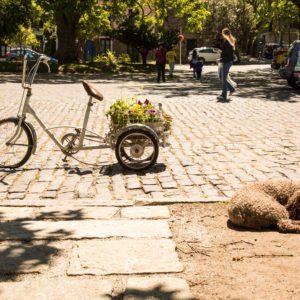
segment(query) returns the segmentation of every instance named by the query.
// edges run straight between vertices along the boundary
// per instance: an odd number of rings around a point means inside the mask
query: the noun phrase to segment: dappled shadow
[[[109,296],[111,295],[106,295],[109,299],[116,300],[122,300],[125,296],[127,300],[128,299],[142,300],[146,299],[161,300],[173,300],[177,299],[188,300],[196,300],[196,298],[190,296],[180,295],[181,293],[176,289],[170,290],[169,288],[167,289],[162,285],[158,285],[154,287],[149,289],[128,289],[125,293],[121,293],[113,297]]]
[[[145,73],[141,72],[124,74],[125,73],[115,74],[110,74],[106,73],[98,74],[38,74],[35,82],[39,84],[76,84],[84,80],[91,81],[100,92],[105,85],[126,82],[133,82],[137,85],[131,85],[127,88],[134,90],[136,96],[148,93],[154,96],[158,95],[169,98],[187,97],[191,95],[199,95],[199,101],[201,101],[201,96],[206,95],[212,95],[213,100],[215,100],[214,96],[220,95],[221,85],[217,75],[217,67],[215,64],[215,71],[204,72],[200,82],[192,78],[192,71],[187,68],[181,69],[176,69],[175,75],[171,78],[167,76],[166,83],[156,83],[156,71]],[[234,96],[235,99],[242,98],[254,98],[263,100],[295,102],[300,101],[294,99],[300,92],[295,90],[288,86],[287,81],[279,77],[278,72],[268,67],[264,68],[252,69],[246,72],[233,69],[231,73],[232,77],[238,84],[238,89]],[[20,82],[20,75],[8,74],[4,75],[0,73],[0,83],[9,82]],[[142,86],[137,92],[136,90],[137,86]],[[239,65],[234,67],[238,69]]]
[[[4,221],[5,217],[3,213],[0,213],[0,281],[10,281],[20,274],[26,273],[37,273],[47,269],[48,266],[53,257],[59,255],[60,251],[51,241],[70,236],[72,232],[67,230],[59,229],[49,233],[38,236],[40,230],[29,229],[33,221],[28,218],[18,218]],[[64,212],[64,214],[58,211],[42,212],[36,216],[35,220],[50,219],[62,219],[66,220],[73,219],[80,220],[84,218],[82,211],[80,210],[71,210]]]
[[[82,169],[84,168],[74,167],[67,166],[64,168],[67,172],[68,170],[68,174],[75,174],[81,176],[83,176],[93,174],[93,170],[91,169],[86,169],[88,168]]]
[[[142,176],[146,174],[150,174],[152,173],[154,174],[164,172],[166,169],[166,165],[162,163],[157,163],[148,169],[141,171],[125,170],[121,165],[116,163],[116,164],[107,165],[101,166],[99,173],[106,176],[110,176],[111,177],[119,174],[128,175],[136,174]]]
[[[43,220],[47,219],[56,220],[81,220],[85,218],[84,213],[82,209],[71,209],[73,210],[63,211],[56,211],[40,212],[38,216],[36,216],[36,220]]]
[[[300,95],[300,92],[289,87],[286,80],[280,78],[277,72],[272,71],[271,69],[265,69],[251,70],[244,72],[235,71],[231,72],[233,80],[237,82],[238,86],[237,90],[232,99],[246,98],[253,99],[253,98],[265,101],[267,100],[274,101],[285,101],[291,103],[300,102],[300,98],[295,97]],[[173,84],[170,82],[155,85],[153,84],[144,85],[143,90],[139,93],[145,93],[145,90],[152,95],[163,95],[163,97],[176,100],[179,97],[187,97],[193,95],[197,95],[199,96],[198,100],[201,101],[201,96],[208,95],[214,96],[220,94],[221,86],[220,81],[217,76],[217,72],[208,72],[203,74],[201,82],[194,80],[188,72],[183,73],[187,77],[181,77],[176,81],[181,84]]]

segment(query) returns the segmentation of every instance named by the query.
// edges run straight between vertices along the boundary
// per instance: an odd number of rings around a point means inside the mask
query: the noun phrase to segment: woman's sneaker
[[[217,97],[218,102],[228,102],[231,100],[227,98],[226,100],[223,96],[222,96],[221,95]]]
[[[229,96],[232,96],[236,91],[237,90],[232,90],[234,91],[229,92]]]
[[[219,96],[217,96],[217,100],[220,101],[226,101],[226,99],[221,95]]]

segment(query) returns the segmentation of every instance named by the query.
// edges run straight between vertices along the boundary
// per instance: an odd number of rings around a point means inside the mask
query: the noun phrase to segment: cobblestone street
[[[77,154],[66,162],[61,160],[65,157],[30,115],[27,120],[33,124],[37,131],[38,139],[37,151],[23,167],[14,171],[0,170],[0,259],[7,262],[0,267],[0,299],[3,292],[4,299],[13,299],[11,290],[22,293],[26,290],[28,299],[42,299],[32,292],[39,289],[45,290],[62,285],[60,278],[64,276],[64,288],[74,292],[75,297],[68,293],[68,299],[94,299],[125,292],[129,290],[155,286],[157,282],[165,284],[167,291],[178,288],[177,299],[191,299],[188,285],[180,275],[183,269],[176,253],[176,248],[169,225],[170,213],[167,204],[190,202],[208,202],[227,201],[237,189],[249,182],[274,178],[300,179],[300,95],[289,87],[268,65],[239,65],[232,68],[232,77],[238,84],[237,91],[228,103],[217,102],[216,98],[220,93],[220,83],[217,77],[217,66],[209,65],[204,68],[202,82],[194,80],[188,66],[177,66],[174,78],[158,85],[155,81],[155,75],[131,74],[127,76],[112,75],[40,75],[33,87],[32,106],[48,127],[67,126],[63,128],[54,128],[53,132],[58,138],[71,131],[68,126],[81,127],[88,98],[80,80],[87,80],[106,96],[103,102],[96,101],[88,128],[104,136],[109,126],[105,113],[117,98],[130,97],[163,104],[163,110],[172,115],[174,121],[168,147],[160,148],[157,164],[147,171],[135,173],[123,170],[117,162],[114,151],[110,149],[88,151]],[[16,115],[22,94],[21,75],[0,74],[0,119]],[[17,287],[13,283],[13,276],[24,274]],[[60,299],[59,288],[51,291],[54,299]],[[11,254],[20,251],[24,254],[18,259],[13,259]],[[77,276],[84,279],[79,283]],[[203,227],[203,237],[207,233]]]
[[[140,76],[104,79],[88,78],[105,96],[104,102],[96,103],[89,127],[105,136],[108,128],[105,112],[116,98],[135,96],[139,99],[149,99],[154,102],[161,102],[165,111],[171,114],[174,119],[174,126],[169,142],[169,147],[161,148],[157,164],[149,172],[137,174],[123,171],[117,163],[114,152],[110,149],[90,151],[76,155],[79,160],[98,165],[92,166],[83,164],[71,158],[67,164],[62,161],[63,155],[37,124],[33,122],[38,134],[38,145],[37,152],[22,169],[12,173],[1,173],[0,199],[12,204],[14,200],[24,199],[32,201],[66,200],[77,201],[81,199],[85,201],[98,199],[115,200],[146,201],[150,202],[165,198],[166,201],[179,201],[191,199],[193,201],[218,200],[230,197],[234,190],[247,182],[277,177],[299,179],[299,123],[300,97],[272,72],[269,66],[235,66],[231,72],[240,87],[230,103],[218,103],[215,99],[219,92],[215,66],[207,66],[201,83],[193,80],[186,66],[182,67],[173,81],[160,85],[153,83],[154,75],[149,80]],[[38,79],[33,91],[32,105],[40,117],[49,127],[60,126],[81,126],[87,97],[78,76],[53,76],[49,80],[45,74]],[[1,118],[16,115],[21,95],[20,78],[16,76],[4,75],[0,86]],[[59,137],[68,132],[66,129],[53,131]]]

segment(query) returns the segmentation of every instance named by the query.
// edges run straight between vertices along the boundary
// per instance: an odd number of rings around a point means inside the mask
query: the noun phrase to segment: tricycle
[[[103,101],[104,97],[100,91],[99,91],[87,81],[82,81],[83,86],[89,97],[84,117],[83,123],[81,128],[68,126],[60,126],[47,128],[30,104],[32,93],[33,84],[40,64],[44,63],[50,72],[49,58],[45,55],[41,54],[33,66],[28,69],[27,62],[27,54],[24,58],[22,77],[22,87],[24,90],[17,116],[0,120],[0,168],[6,168],[15,169],[25,164],[29,159],[32,154],[35,154],[37,146],[37,135],[34,126],[25,119],[29,113],[34,118],[44,131],[59,148],[64,154],[64,160],[81,151],[96,149],[111,148],[115,150],[115,154],[118,161],[124,168],[137,171],[144,170],[152,166],[156,163],[159,152],[159,146],[165,146],[168,137],[168,133],[164,128],[162,118],[157,122],[151,122],[147,124],[137,122],[128,118],[126,123],[122,124],[115,124],[111,119],[111,124],[109,132],[103,137],[87,129],[91,109],[96,101]],[[58,138],[50,131],[56,128],[67,128],[69,132]],[[94,144],[85,145],[85,140],[92,141]],[[162,115],[162,105],[156,111]]]

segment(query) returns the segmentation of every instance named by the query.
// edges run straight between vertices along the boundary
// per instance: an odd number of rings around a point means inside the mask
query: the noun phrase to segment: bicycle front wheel
[[[30,130],[23,121],[21,127],[17,135],[16,135],[19,119],[17,118],[10,118],[8,119],[0,120],[0,168],[17,168],[25,164],[30,157],[32,152],[33,146],[33,138]],[[17,136],[11,141],[10,141],[15,135]]]

